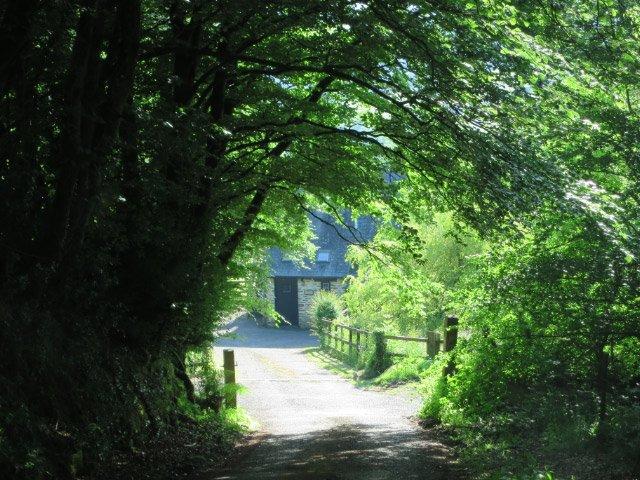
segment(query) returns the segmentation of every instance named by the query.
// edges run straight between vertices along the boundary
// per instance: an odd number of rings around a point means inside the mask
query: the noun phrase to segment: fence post
[[[327,351],[330,350],[331,346],[331,337],[330,339],[331,331],[331,324],[327,323],[324,323],[324,328],[323,332],[324,340],[324,346]]]
[[[445,317],[444,328],[444,348],[445,352],[449,352],[453,350],[457,343],[458,329],[458,318],[454,316]],[[447,376],[452,375],[455,371],[455,365],[453,357],[451,357],[448,362],[443,371],[444,375]]]
[[[360,362],[359,361],[360,355],[360,346],[361,340],[360,335],[360,331],[357,331],[356,334],[356,363]]]
[[[377,375],[381,374],[387,367],[387,347],[385,337],[383,332],[373,332],[374,347],[373,354],[368,369],[373,373]]]
[[[227,387],[225,390],[225,405],[229,408],[236,408],[237,404],[237,394],[235,386],[235,369],[234,350],[228,349],[224,349],[223,354],[224,382]]]
[[[321,350],[323,346],[323,337],[321,327],[321,323],[316,319],[314,319],[312,325],[316,326],[315,327],[315,333],[317,334],[320,346]]]
[[[352,350],[353,350],[352,346],[353,336],[353,332],[350,328],[349,330],[348,341],[349,341],[348,346],[348,353],[350,360],[352,356]]]
[[[436,356],[439,350],[439,335],[437,332],[429,331],[427,333],[427,341],[426,345],[427,351],[427,356],[432,358]]]
[[[341,352],[344,353],[346,348],[345,345],[345,341],[341,341]],[[342,328],[341,329],[340,339],[344,340],[344,334],[346,329]]]
[[[457,343],[458,331],[458,318],[454,316],[450,316],[445,318],[444,325],[444,351],[447,352],[451,351],[455,347]]]

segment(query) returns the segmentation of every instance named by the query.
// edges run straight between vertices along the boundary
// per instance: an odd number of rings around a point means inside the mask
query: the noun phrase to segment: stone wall
[[[299,327],[305,329],[309,329],[312,321],[312,314],[310,310],[311,303],[314,295],[321,290],[321,281],[316,279],[306,279],[302,278],[298,280],[298,299],[299,321]],[[335,280],[331,280],[330,283],[331,291],[339,295],[343,294],[346,288],[342,279]]]

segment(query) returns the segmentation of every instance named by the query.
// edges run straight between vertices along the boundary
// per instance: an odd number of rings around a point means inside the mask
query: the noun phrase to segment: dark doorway
[[[287,320],[291,325],[298,326],[299,324],[298,309],[298,297],[297,278],[275,277],[274,280],[275,306],[275,310]]]

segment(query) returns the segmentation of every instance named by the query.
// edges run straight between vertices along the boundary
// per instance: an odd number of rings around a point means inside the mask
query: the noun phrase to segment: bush
[[[326,320],[333,321],[342,315],[342,303],[339,297],[335,293],[326,291],[319,291],[314,296],[311,303],[311,311],[314,320]]]
[[[443,420],[443,412],[444,406],[447,402],[448,387],[447,378],[442,372],[445,362],[442,355],[435,359],[431,365],[426,371],[423,376],[424,379],[422,385],[424,397],[424,402],[420,412],[420,416],[423,420],[434,421],[438,423]]]
[[[208,346],[191,352],[188,354],[186,366],[188,375],[193,379],[195,399],[198,406],[205,410],[211,409],[217,412],[220,410],[223,396],[223,386],[220,372],[216,367],[214,359],[213,350]]]
[[[366,362],[365,373],[364,371],[365,378],[372,378],[381,374],[391,366],[391,359],[387,351],[386,344],[383,334],[379,332],[374,332],[372,339],[373,343],[369,349],[368,358]]]

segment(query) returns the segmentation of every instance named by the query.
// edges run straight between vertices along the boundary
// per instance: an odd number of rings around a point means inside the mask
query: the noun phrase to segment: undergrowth
[[[127,479],[168,480],[190,475],[195,472],[214,471],[232,454],[236,443],[249,428],[249,420],[241,410],[231,409],[223,409],[217,413],[212,411],[200,412],[198,420],[183,421],[165,430],[141,444],[133,446],[129,451],[120,452],[108,459],[96,473],[86,479],[97,480]]]
[[[423,373],[420,388],[425,400],[419,415],[424,426],[444,436],[454,444],[457,455],[476,480],[589,480],[598,478],[636,480],[638,466],[628,463],[633,453],[625,450],[624,438],[612,439],[616,444],[600,445],[595,438],[595,425],[587,419],[593,417],[592,405],[578,396],[560,388],[550,391],[540,391],[533,400],[517,400],[518,392],[513,389],[513,402],[489,409],[484,413],[470,414],[461,401],[461,387],[457,378],[443,376],[443,367],[450,359],[441,354]],[[632,446],[636,441],[629,437],[628,440]],[[628,430],[633,431],[631,423]]]
[[[633,474],[634,466],[628,464],[629,453],[620,448],[603,450],[594,441],[594,425],[587,420],[591,414],[588,403],[559,389],[553,392],[540,392],[533,402],[516,402],[483,414],[470,415],[460,402],[458,379],[442,375],[444,368],[451,359],[450,354],[441,353],[434,359],[419,357],[407,357],[397,360],[379,376],[363,382],[348,363],[338,360],[325,351],[314,349],[310,355],[324,367],[344,377],[354,379],[359,386],[391,387],[409,383],[415,384],[425,400],[419,414],[422,424],[443,441],[452,445],[462,464],[475,480],[589,480],[597,478],[632,480],[639,478]],[[626,419],[632,423],[638,419]],[[514,398],[518,395],[514,389]]]
[[[102,462],[98,470],[82,478],[93,480],[130,479],[167,480],[190,475],[194,472],[215,471],[233,451],[237,441],[253,427],[251,420],[242,409],[224,407],[222,400],[229,387],[222,384],[221,372],[214,361],[213,352],[209,347],[191,353],[187,358],[186,368],[194,386],[194,402],[190,401],[183,395],[177,399],[177,406],[182,413],[172,425],[164,425],[156,434],[131,443],[128,447],[120,449]],[[236,392],[243,390],[240,385],[234,385]]]
[[[405,357],[393,364],[377,377],[373,380],[373,384],[381,386],[392,386],[421,380],[425,372],[431,364],[431,360],[423,357]]]

